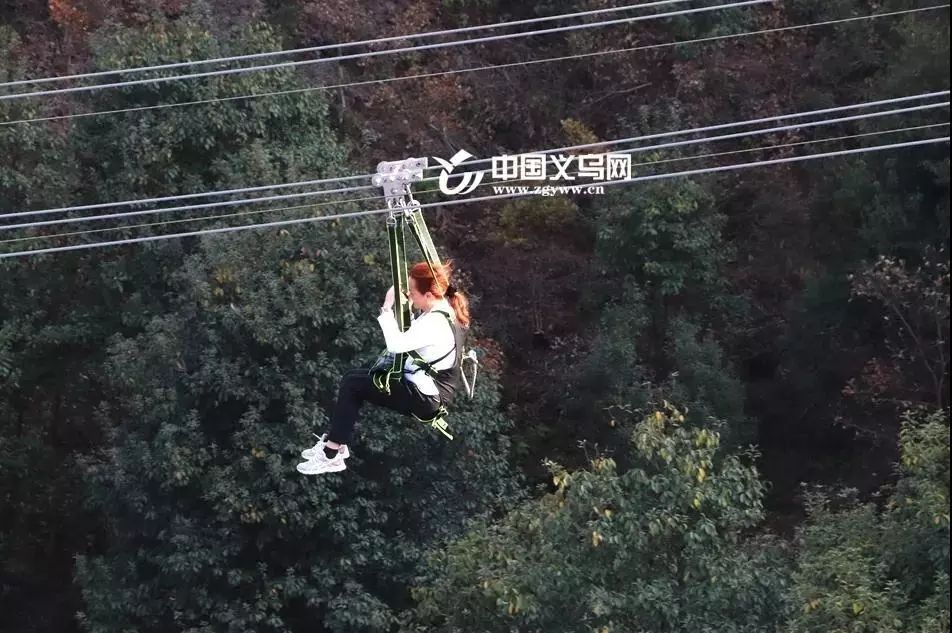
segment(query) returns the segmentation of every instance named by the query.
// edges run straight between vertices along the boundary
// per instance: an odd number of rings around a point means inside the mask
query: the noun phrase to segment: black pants
[[[367,401],[405,415],[413,414],[424,419],[434,416],[439,407],[439,397],[422,394],[416,386],[404,377],[398,382],[391,382],[390,395],[379,391],[373,384],[369,369],[363,368],[349,371],[341,379],[337,401],[331,417],[328,441],[340,444],[350,443],[361,405]]]

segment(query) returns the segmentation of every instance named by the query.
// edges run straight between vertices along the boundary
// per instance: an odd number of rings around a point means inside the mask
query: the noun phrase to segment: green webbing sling
[[[410,307],[406,297],[406,292],[408,288],[408,274],[405,262],[405,246],[404,225],[405,221],[403,214],[392,214],[387,223],[390,252],[392,283],[395,293],[395,317],[400,331],[406,331],[410,323]],[[384,366],[379,361],[372,373],[373,382],[376,388],[385,393],[390,394],[390,382],[399,381],[402,375],[406,359],[406,354],[387,354],[386,349],[381,356]]]
[[[394,312],[400,331],[406,331],[410,324],[410,303],[405,296],[409,288],[408,275],[405,253],[405,228],[409,220],[410,231],[421,250],[434,278],[442,267],[423,217],[422,210],[418,207],[411,209],[404,208],[391,213],[387,223],[390,252],[391,272],[395,294],[395,302],[398,307]],[[418,363],[423,360],[413,352],[407,353],[389,354],[386,349],[372,371],[372,380],[376,388],[385,393],[390,394],[391,382],[401,381],[408,353],[412,355]],[[450,439],[454,438],[448,431],[448,426],[444,419],[447,411],[442,404],[432,419],[425,420],[415,416],[418,420],[428,424]]]
[[[411,230],[412,234],[421,250],[434,278],[437,278],[437,271],[442,271],[442,265],[435,248],[424,220],[421,208],[417,207],[411,211],[409,215]]]

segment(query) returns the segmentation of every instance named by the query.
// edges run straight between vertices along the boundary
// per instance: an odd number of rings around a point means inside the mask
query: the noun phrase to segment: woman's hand
[[[382,308],[384,310],[389,310],[393,307],[395,300],[395,291],[392,285],[387,292],[385,298]]]

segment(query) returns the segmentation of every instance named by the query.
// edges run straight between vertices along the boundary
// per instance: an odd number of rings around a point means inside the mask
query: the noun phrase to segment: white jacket
[[[454,350],[455,340],[452,328],[446,318],[436,311],[447,312],[455,323],[455,313],[447,300],[441,299],[435,303],[432,309],[415,317],[411,316],[411,326],[404,332],[400,331],[393,310],[383,311],[377,319],[385,339],[388,352],[399,353],[415,351],[437,371],[454,367],[458,350]],[[408,356],[404,371],[407,379],[415,384],[424,395],[438,396],[439,392],[433,379],[422,370],[411,373],[419,367]],[[438,363],[432,364],[445,355]]]

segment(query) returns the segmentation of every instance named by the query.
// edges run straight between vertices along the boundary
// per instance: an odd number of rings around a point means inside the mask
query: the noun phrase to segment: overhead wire
[[[198,198],[242,194],[261,191],[310,186],[318,184],[333,184],[363,179],[368,180],[373,176],[369,174],[330,178],[264,185],[225,190],[130,200],[27,211],[22,211],[0,214],[0,219],[31,216],[109,208],[121,206],[134,206],[159,203]],[[313,194],[324,193],[330,194],[373,189],[378,189],[373,184],[335,189],[319,190]],[[186,208],[207,208],[198,205],[194,207],[182,207],[174,209],[179,210]]]
[[[130,74],[160,71],[193,66],[228,63],[281,56],[286,56],[380,44],[401,41],[461,34],[475,31],[526,25],[544,22],[620,12],[686,2],[694,0],[659,0],[652,2],[593,10],[481,25],[355,41],[284,50],[198,60],[194,60],[156,65],[124,68],[77,74],[0,82],[0,88],[31,84],[37,84],[95,78],[120,74]]]
[[[141,228],[148,228],[183,223],[225,219],[304,209],[308,209],[359,202],[372,201],[384,201],[385,199],[382,195],[368,196],[368,197],[329,201],[248,211],[179,219],[109,227],[98,229],[89,229],[77,231],[44,235],[38,235],[0,240],[0,244],[75,236],[113,231],[122,231]],[[428,193],[439,190],[430,190],[422,193]]]
[[[314,208],[358,202],[384,200],[382,195],[281,207],[192,218],[184,218],[137,224],[76,231],[71,232],[13,238],[0,240],[0,244],[5,244],[86,235],[114,231],[123,231],[201,221],[218,220]],[[950,126],[950,122],[905,127],[818,139],[769,145],[744,149],[651,160],[631,164],[632,168],[712,158],[810,145],[814,145],[873,136],[880,136]],[[477,185],[474,190],[491,186],[495,187],[516,186],[513,181],[502,184],[495,182],[484,182]],[[440,188],[413,191],[414,195],[422,196],[433,193],[441,193]],[[532,182],[532,180],[523,178],[514,182]],[[573,176],[581,175],[576,172]]]
[[[705,144],[713,142],[822,126],[919,111],[948,107],[952,102],[946,101],[923,105],[822,120],[804,122],[721,135],[710,136],[631,148],[622,148],[611,151],[619,154],[647,152],[697,144]],[[611,140],[551,150],[544,150],[534,153],[547,155],[559,151],[574,151],[578,149],[588,149],[644,140],[653,135]],[[489,173],[491,169],[464,171],[459,175],[482,173]],[[431,176],[422,178],[423,182],[438,180],[440,176]],[[485,160],[467,162],[471,165]],[[528,154],[515,155],[524,156]]]
[[[336,193],[347,193],[369,189],[368,185],[360,187],[347,187],[331,190],[308,191],[300,193],[283,194],[238,200],[228,200],[191,205],[94,215],[0,225],[0,230],[23,229],[47,226],[133,217],[143,215],[152,215],[200,209],[210,209],[243,204],[253,204]],[[746,137],[835,124],[945,107],[950,105],[949,101],[854,115],[817,121],[809,121],[715,136],[642,146],[621,150],[617,153],[637,153]],[[634,139],[607,141],[586,144],[586,147],[603,147],[641,139],[634,137]],[[423,178],[423,182],[436,180],[437,176]],[[477,170],[477,173],[485,173],[491,170]],[[549,154],[554,150],[545,150],[541,153]]]
[[[347,193],[378,188],[372,185],[365,186],[337,188],[337,189],[309,191],[289,194],[283,194],[235,200],[229,200],[189,205],[184,205],[162,208],[120,212],[87,216],[83,216],[5,225],[0,225],[0,230],[35,227],[91,221],[99,221],[104,220],[174,212],[216,208],[246,204],[250,204],[324,195]]]
[[[918,145],[949,142],[949,136],[894,144],[664,174],[654,175],[604,182],[607,186],[677,176],[693,175],[856,153],[861,152],[916,146]],[[545,63],[559,60],[729,38],[947,8],[949,4],[803,25],[736,34],[694,40],[569,56],[544,60],[530,60],[529,62],[484,67],[428,74],[429,75],[449,74],[455,72],[471,72],[476,70],[486,70],[500,67]],[[119,243],[136,243],[155,239],[167,239],[172,237],[186,237],[206,233],[214,234],[247,228],[265,228],[284,224],[324,220],[388,212],[387,209],[321,216],[319,218],[304,218],[290,221],[245,225],[239,227],[220,227],[215,229],[173,235],[149,236],[145,238],[134,238],[129,240],[120,240],[115,242],[95,243],[95,244],[75,245],[70,247],[63,247],[26,251],[21,253],[0,254],[0,258],[60,251],[62,250],[113,245]],[[717,137],[691,139],[662,145],[635,148],[629,150],[619,150],[621,152],[649,151],[684,145],[743,137],[748,135],[764,134],[788,129],[800,128],[846,121],[846,120],[856,120],[904,112],[936,108],[949,105],[949,102],[933,104],[824,121],[797,124],[780,128],[757,130]],[[56,209],[41,210],[37,212],[21,212],[15,214],[0,215],[0,218],[17,215],[63,212],[82,208],[104,208],[112,206],[153,203],[161,200],[196,198],[230,193],[260,191],[263,190],[302,186],[323,182],[339,182],[369,178],[370,175],[353,176],[333,179],[323,179],[319,181],[302,181],[301,183],[281,183],[276,185],[267,185],[219,192],[188,194],[179,196],[93,205],[85,205],[84,207],[64,207]],[[497,36],[491,38],[478,38],[477,40],[465,40],[461,42],[448,43],[450,45],[459,45],[477,42],[481,39],[490,40],[507,39],[510,37],[558,32],[580,28],[637,21],[640,20],[701,12],[709,10],[766,3],[774,0],[751,0],[746,2],[737,2],[732,4],[673,12],[669,14],[652,14],[647,16],[639,16],[638,18],[611,21],[594,25],[577,25],[572,27],[563,27],[538,32],[510,34],[510,36]],[[847,106],[842,108],[827,109],[822,111],[814,111],[814,112],[772,117],[757,121],[723,124],[719,126],[712,126],[688,131],[673,132],[525,153],[553,153],[559,151],[582,149],[601,145],[615,145],[633,140],[642,140],[691,133],[797,116],[797,118],[821,112],[831,112],[832,111],[874,105],[876,102],[862,106]],[[948,123],[932,124],[823,139],[648,162],[639,165],[671,162],[862,137],[878,134],[899,133],[899,132],[946,126]],[[269,202],[275,200],[310,195],[341,193],[374,188],[366,185],[364,187],[343,188],[344,189],[300,193],[285,196],[272,196],[242,201],[224,201],[219,203],[211,203],[206,205],[196,205],[191,207],[160,209],[161,212],[175,211],[189,208],[210,208],[231,203]],[[380,199],[380,196],[285,207],[284,209],[266,209],[246,213],[227,214],[223,216],[209,216],[208,219],[222,218],[300,208],[313,208],[330,204],[341,204],[347,202],[373,200]],[[498,195],[428,204],[421,206],[447,206],[452,204],[461,204],[466,202],[475,202],[489,199],[509,198],[509,197],[522,197],[531,193]],[[49,93],[80,91],[81,89],[96,89],[96,88],[115,87],[111,85],[84,86],[75,89],[56,90],[56,91],[40,91],[40,92],[21,93],[16,95],[0,95],[0,100],[19,96],[37,96]],[[618,7],[610,10],[586,12],[590,14],[674,3],[685,0],[668,0],[668,1],[634,5],[630,7]],[[231,74],[229,71],[217,71],[212,73],[199,73],[182,77],[164,77],[156,80],[169,81],[177,79],[214,76],[219,74]],[[40,80],[23,80],[18,82],[8,82],[7,84],[0,84],[0,87],[25,83],[33,83],[77,78],[80,77],[55,77]],[[318,60],[306,60],[302,62],[291,62],[289,65],[298,65],[303,63],[317,63],[322,61],[334,61],[336,59],[360,57],[365,55],[343,56]],[[182,222],[198,221],[199,217],[157,222],[139,226],[152,226]],[[119,74],[124,72],[140,72],[150,68],[105,71],[88,75]],[[230,69],[230,71],[247,72],[253,70],[265,70],[273,67],[283,67],[284,64],[275,64],[267,67],[249,67],[250,68]],[[184,62],[167,66],[166,67],[175,66],[198,65],[198,64],[214,63],[218,61],[228,61],[224,59],[219,60],[204,60],[198,62]],[[80,231],[65,236],[99,231],[124,230],[135,227],[125,226],[125,227],[112,227],[97,231]],[[350,85],[405,80],[408,77],[390,78],[384,80],[374,80],[369,82],[358,82]],[[294,51],[278,51],[273,53],[262,53],[253,55],[252,58],[293,53]],[[294,91],[282,91],[274,94],[305,91],[305,90],[331,89],[342,86],[308,88]],[[475,30],[480,28],[491,28],[495,26],[514,25],[515,23],[500,23],[496,25],[486,25],[480,27],[468,27],[468,30]],[[524,22],[563,19],[570,16],[550,16]],[[14,240],[2,240],[1,243],[35,238],[48,238],[57,236],[31,236],[27,238],[15,238]],[[239,98],[256,98],[265,94],[224,98],[219,100],[206,100],[206,101],[219,101]],[[138,83],[154,83],[153,80],[142,80],[136,82],[121,82],[115,85],[133,85]],[[373,56],[377,54],[390,54],[405,51],[399,49],[390,51],[379,51],[365,56]],[[493,159],[483,159],[466,163],[467,166],[485,162]],[[156,107],[174,107],[187,104],[166,104],[161,106],[148,106],[150,108]],[[408,50],[440,47],[441,45],[424,46],[424,47],[411,47]],[[149,213],[150,211],[132,212],[133,213],[117,214],[121,216]],[[88,219],[99,219],[94,216],[90,218],[68,218],[73,221],[84,221]],[[416,36],[398,36],[384,39],[398,40]],[[66,115],[66,116],[88,116],[103,113],[82,113],[77,115]],[[929,96],[948,95],[948,91],[933,93]],[[327,48],[340,48],[342,45],[328,45]],[[420,36],[433,36],[439,33],[421,34]],[[463,176],[466,172],[461,172],[451,176]],[[350,43],[343,46],[354,46],[361,43]],[[417,192],[417,193],[431,193],[439,190]],[[880,103],[899,101],[899,100],[886,100]],[[13,227],[0,227],[0,228],[14,228],[21,225],[13,225]],[[1,124],[12,124],[17,122],[2,122]],[[917,97],[901,98],[900,101]],[[57,221],[42,224],[56,223]],[[18,122],[30,122],[31,120]]]
[[[308,60],[293,61],[180,75],[62,88],[0,95],[0,101],[52,95],[95,91],[105,89],[229,75],[297,67],[321,63],[336,62],[395,54],[462,46],[534,36],[575,31],[613,25],[628,24],[642,21],[696,14],[768,3],[776,0],[743,0],[732,3],[637,16],[633,17],[523,32],[482,37],[463,40],[389,49],[384,51],[375,51]]]
[[[519,153],[513,156],[603,147],[607,145],[658,139],[705,132],[796,118],[800,118],[864,108],[928,99],[950,95],[950,90],[944,90],[879,100],[857,104],[818,109],[804,112],[784,114],[675,131],[664,132],[595,143]],[[226,190],[169,196],[159,198],[137,199],[123,201],[12,212],[0,214],[0,220],[11,218],[44,215],[108,208],[119,206],[129,206],[242,193],[292,187],[345,182],[361,179],[370,179],[373,174],[294,182]],[[492,158],[469,161],[465,163],[466,167],[490,162]],[[350,190],[361,190],[376,189],[372,184]],[[199,205],[193,207],[178,207],[174,210],[186,210],[190,208],[206,208]],[[461,176],[469,172],[458,172],[451,176]],[[323,190],[329,193],[338,193],[338,190]],[[245,201],[230,201],[237,205]],[[428,177],[423,180],[432,180],[436,177]]]
[[[337,219],[360,217],[390,213],[390,209],[385,208],[306,218],[301,218],[238,226],[221,227],[181,233],[139,237],[101,242],[52,247],[7,253],[0,253],[0,259],[130,244],[169,239],[226,233],[252,229],[270,228]],[[604,182],[603,186],[615,186],[632,183],[745,169],[755,167],[880,151],[949,142],[951,137],[945,136],[876,146],[797,156],[706,168],[641,176]],[[520,198],[536,194],[530,192],[502,194],[419,204],[420,208],[442,207],[494,200]]]
[[[154,215],[182,211],[187,211],[292,199],[334,193],[347,193],[369,189],[371,185],[327,190],[309,191],[300,193],[284,194],[237,200],[229,200],[190,205],[95,215],[1,225],[0,230],[22,229],[61,224],[117,219],[146,215]],[[704,137],[618,150],[618,153],[636,153],[659,150],[731,139],[809,128],[938,108],[950,106],[950,101],[861,114],[817,121],[807,121],[769,128],[765,128],[709,137]],[[584,147],[601,147],[642,140],[655,135],[587,144]],[[547,154],[559,150],[544,150],[539,154]],[[434,177],[423,178],[424,182],[438,179]],[[474,173],[485,173],[491,170],[485,169]]]
[[[744,149],[675,157],[676,158],[660,159],[636,163],[632,163],[632,168],[649,165],[653,166],[667,163],[688,161],[704,158],[711,158],[748,153],[809,145],[820,144],[872,136],[877,136],[944,127],[949,127],[952,123],[946,122],[882,130],[810,140],[784,143]]]
[[[744,125],[753,125],[791,118],[797,118],[827,114],[861,108],[900,103],[921,99],[928,99],[950,95],[950,90],[945,90],[900,97],[844,106],[839,106],[785,115],[778,115],[742,121],[699,127],[686,130],[664,132],[619,139],[567,146],[531,152],[522,152],[514,156],[521,156],[529,154],[544,154],[568,151],[574,151],[624,143],[657,139],[688,134],[701,133],[737,127]],[[466,161],[465,166],[471,166],[491,162],[493,157]],[[948,104],[929,104],[915,109],[927,109]],[[438,165],[426,167],[427,170],[440,169]],[[437,177],[425,177],[424,180],[431,180]],[[901,110],[888,112],[891,114]],[[876,116],[877,112],[869,115]]]
[[[150,105],[99,111],[20,119],[0,122],[0,126],[24,124],[156,110],[270,97],[382,84],[394,82],[486,71],[589,58],[606,55],[650,50],[699,43],[706,43],[730,39],[768,34],[875,19],[949,8],[950,3],[925,7],[782,27],[646,45],[501,64],[488,65],[427,73],[302,88],[196,100],[174,103]]]

